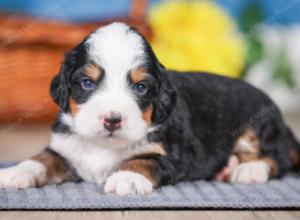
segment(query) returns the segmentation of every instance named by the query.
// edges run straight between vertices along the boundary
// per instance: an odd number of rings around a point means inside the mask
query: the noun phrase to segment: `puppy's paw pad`
[[[237,166],[230,174],[230,182],[233,183],[241,183],[245,184],[254,183],[265,183],[269,179],[269,175],[270,169],[269,165],[263,161],[255,161],[251,162],[243,163]]]
[[[107,179],[104,187],[104,191],[107,193],[115,193],[122,196],[126,195],[135,194],[148,194],[152,192],[153,186],[153,185],[147,178],[140,174],[129,171],[119,171],[114,173]]]

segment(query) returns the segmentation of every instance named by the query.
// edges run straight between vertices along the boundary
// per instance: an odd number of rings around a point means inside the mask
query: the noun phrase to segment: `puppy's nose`
[[[122,119],[120,115],[112,115],[112,116],[104,118],[104,126],[108,131],[112,132],[116,130],[121,128],[121,125]]]

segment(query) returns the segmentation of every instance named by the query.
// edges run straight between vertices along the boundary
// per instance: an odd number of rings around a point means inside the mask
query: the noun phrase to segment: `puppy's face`
[[[145,40],[138,32],[124,24],[118,23],[114,23],[105,27],[99,29],[86,38],[81,44],[67,54],[60,73],[53,79],[51,87],[51,93],[54,99],[60,106],[62,111],[61,120],[70,127],[73,132],[85,137],[98,138],[104,140],[115,141],[127,144],[136,142],[143,139],[152,125],[165,120],[171,108],[171,88],[162,73],[163,69],[157,60],[149,45]]]

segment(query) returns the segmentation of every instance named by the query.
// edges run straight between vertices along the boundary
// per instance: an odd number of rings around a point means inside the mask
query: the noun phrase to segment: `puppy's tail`
[[[296,138],[292,132],[290,128],[287,127],[287,135],[288,135],[291,142],[290,151],[290,158],[294,169],[299,170],[300,168],[300,144],[298,140]]]

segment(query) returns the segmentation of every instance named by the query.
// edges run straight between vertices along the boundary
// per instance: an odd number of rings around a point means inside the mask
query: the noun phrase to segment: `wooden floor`
[[[168,211],[159,210],[161,211],[0,211],[0,220],[4,219],[7,220],[32,220],[36,219],[41,220],[45,219],[46,220],[54,219],[59,220],[65,220],[69,219],[74,220],[97,220],[101,219],[108,220],[112,219],[115,220],[123,219],[142,220],[154,219],[165,220],[182,220],[193,219],[198,220],[202,219],[209,220],[213,220],[224,219],[229,220],[233,219],[242,220],[255,219],[266,220],[292,220],[300,219],[300,211],[255,211],[251,210],[245,211]],[[0,162],[7,161],[18,161],[29,157],[43,149],[49,143],[50,125],[32,125],[13,124],[9,125],[0,125]],[[286,119],[291,128],[294,130],[300,140],[300,115],[287,115]]]

